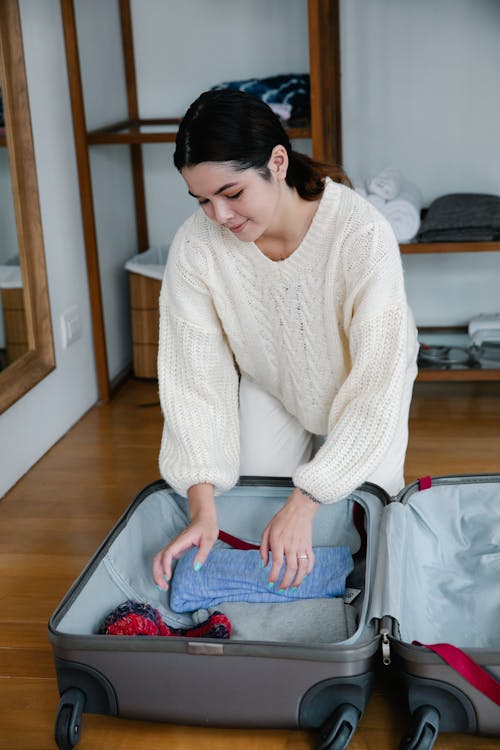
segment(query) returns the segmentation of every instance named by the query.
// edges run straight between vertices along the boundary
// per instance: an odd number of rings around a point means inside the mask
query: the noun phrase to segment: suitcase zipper
[[[391,661],[390,649],[389,632],[388,628],[383,628],[379,631],[382,636],[382,655],[384,667],[390,665]]]

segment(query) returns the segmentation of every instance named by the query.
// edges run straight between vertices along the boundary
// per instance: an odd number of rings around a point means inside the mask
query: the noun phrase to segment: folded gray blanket
[[[251,640],[290,643],[332,643],[345,640],[353,635],[357,626],[357,615],[354,606],[345,603],[341,598],[318,599],[295,601],[282,604],[260,604],[236,602],[226,602],[211,608],[198,610],[192,614],[195,625],[206,622],[215,611],[221,612],[230,618],[231,626],[231,638],[238,640]]]
[[[494,241],[500,239],[500,196],[477,193],[456,193],[442,196],[431,203],[427,212],[421,223],[417,238],[419,242]]]

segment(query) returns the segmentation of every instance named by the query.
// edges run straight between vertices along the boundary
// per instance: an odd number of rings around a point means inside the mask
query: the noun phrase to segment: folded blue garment
[[[346,576],[353,570],[353,560],[349,547],[314,547],[315,561],[313,570],[295,591],[286,588],[281,595],[276,592],[285,569],[283,565],[278,582],[273,589],[267,588],[271,561],[266,568],[262,568],[259,550],[242,550],[219,548],[212,549],[203,567],[198,571],[193,570],[193,560],[198,551],[195,547],[185,554],[177,563],[170,587],[170,606],[173,611],[181,613],[214,606],[222,602],[276,603],[302,599],[344,596]]]

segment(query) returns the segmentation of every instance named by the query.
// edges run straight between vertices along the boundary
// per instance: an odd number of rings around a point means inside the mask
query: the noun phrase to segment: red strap
[[[218,537],[221,541],[226,543],[232,546],[233,548],[241,550],[259,550],[261,546],[247,542],[220,530]]]
[[[353,506],[353,523],[360,536],[360,548],[356,554],[362,556],[366,554],[367,542],[367,537],[364,525],[364,509],[361,504],[355,502]],[[228,544],[236,549],[243,550],[259,550],[260,546],[245,541],[220,529],[218,536],[219,540]]]
[[[430,476],[426,476],[419,478],[418,483],[419,481],[419,489],[420,491],[428,489],[432,487],[432,477]]]
[[[417,641],[413,641],[414,644],[428,648],[437,654],[466,680],[495,703],[500,706],[500,682],[479,665],[460,649],[450,644],[443,643],[430,645],[421,643]]]

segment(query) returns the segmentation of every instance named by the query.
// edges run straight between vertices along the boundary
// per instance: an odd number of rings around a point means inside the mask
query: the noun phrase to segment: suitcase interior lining
[[[498,625],[500,613],[500,483],[457,479],[457,483],[436,483],[431,488],[413,493],[400,503],[393,503],[386,510],[381,529],[388,539],[381,549],[388,549],[388,561],[378,565],[376,588],[380,593],[382,585],[378,575],[384,575],[385,603],[379,606],[398,620],[401,639],[409,643],[416,640],[426,643],[446,642],[464,648],[500,648],[500,630]],[[391,585],[387,586],[387,569],[391,570]]]
[[[156,588],[151,576],[151,560],[156,552],[184,528],[188,520],[186,500],[171,490],[162,489],[149,494],[123,522],[115,528],[104,548],[79,579],[68,605],[55,625],[58,633],[85,635],[97,633],[99,625],[108,613],[127,599],[146,601],[159,610],[167,623],[175,627],[188,627],[193,625],[192,615],[175,613],[169,608],[167,595]],[[289,495],[288,487],[238,486],[217,500],[219,524],[226,532],[255,543],[259,541],[263,528]],[[336,504],[319,508],[314,525],[314,546],[348,545],[355,554],[360,546],[359,535],[352,521],[353,501],[346,500]],[[364,642],[374,636],[374,625],[366,625],[368,603],[364,595],[366,575],[371,576],[373,568],[369,547],[368,565],[364,556],[355,556],[355,567],[347,581],[347,586],[362,589],[352,604],[357,608],[359,625],[355,634],[344,644]],[[376,538],[380,514],[368,512],[369,538]],[[379,508],[379,501],[371,496],[360,500],[368,507]]]

